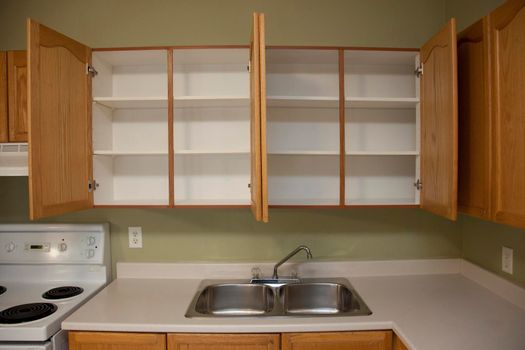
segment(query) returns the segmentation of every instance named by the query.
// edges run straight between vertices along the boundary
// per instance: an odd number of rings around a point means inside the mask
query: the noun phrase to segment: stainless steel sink
[[[336,278],[329,279],[303,279],[282,285],[271,280],[258,283],[250,283],[244,280],[230,281],[213,280],[203,281],[187,311],[186,317],[204,317],[273,316],[305,317],[316,316],[351,316],[368,315],[372,313],[364,302],[346,279]]]
[[[273,289],[265,285],[234,283],[227,283],[225,284],[216,284],[208,286],[199,294],[195,304],[195,311],[201,314],[223,316],[240,316],[263,315],[272,311],[275,297]]]
[[[284,314],[289,315],[333,315],[369,315],[370,311],[356,293],[351,290],[344,284],[335,282],[307,282],[284,285],[279,290],[279,294],[283,309]]]

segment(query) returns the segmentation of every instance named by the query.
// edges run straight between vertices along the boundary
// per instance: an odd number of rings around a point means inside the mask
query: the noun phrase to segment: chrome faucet
[[[307,260],[312,259],[313,257],[311,251],[307,246],[303,245],[302,245],[300,246],[299,246],[291,252],[281,260],[274,266],[273,275],[272,279],[273,278],[274,280],[278,280],[278,267],[282,265],[283,264],[300,251],[303,250],[306,252]]]

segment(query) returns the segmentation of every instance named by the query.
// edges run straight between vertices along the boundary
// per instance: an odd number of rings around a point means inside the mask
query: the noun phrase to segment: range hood
[[[28,143],[0,143],[0,176],[28,176]]]

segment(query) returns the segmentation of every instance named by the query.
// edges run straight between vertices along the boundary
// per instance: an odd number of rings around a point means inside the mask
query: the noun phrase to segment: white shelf
[[[398,198],[394,199],[390,198],[383,199],[379,198],[378,199],[372,198],[365,199],[356,199],[346,200],[346,205],[371,205],[369,206],[376,205],[417,205],[420,204],[415,202],[414,198]]]
[[[376,97],[347,97],[345,100],[346,104],[346,108],[381,108],[404,109],[415,108],[419,102],[419,98],[398,98]]]
[[[325,206],[331,205],[329,206],[339,205],[339,198],[328,199],[310,198],[302,198],[298,199],[290,198],[280,199],[269,202],[269,205],[282,205],[301,206],[299,205],[312,206],[317,205],[322,206],[327,205]]]
[[[199,205],[250,205],[250,199],[233,199],[229,198],[221,199],[188,199],[178,200],[175,193],[175,206],[180,205],[194,205],[198,206]]]
[[[416,151],[350,151],[345,154],[348,156],[418,156],[420,152]]]
[[[109,108],[114,109],[144,109],[163,108],[167,108],[168,104],[167,97],[157,96],[151,97],[93,97],[93,102],[97,103]]]
[[[268,107],[306,107],[329,108],[337,108],[339,105],[339,97],[325,96],[327,97],[321,96],[267,96],[267,101]]]
[[[319,151],[299,150],[291,150],[287,151],[269,151],[268,154],[271,155],[339,155],[339,151]]]
[[[250,96],[174,96],[174,108],[195,107],[242,107],[249,106],[250,102]]]
[[[168,155],[168,151],[117,151],[113,151],[95,150],[94,152],[93,150],[93,155],[97,155],[118,156],[129,156],[160,155]]]
[[[202,155],[211,154],[249,154],[251,150],[175,150],[174,153],[176,155],[195,155],[204,154]]]
[[[9,143],[1,144],[0,142],[0,176],[28,176],[28,143]]]
[[[95,203],[95,206],[104,206],[108,205],[123,206],[131,205],[133,206],[162,205],[169,205],[168,200],[164,199],[152,199],[136,198],[138,199],[114,200],[109,200],[99,203]]]

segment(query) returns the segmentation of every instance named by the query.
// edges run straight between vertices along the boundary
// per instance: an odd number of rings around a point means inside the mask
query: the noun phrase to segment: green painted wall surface
[[[440,258],[459,257],[461,253],[461,235],[457,224],[417,209],[356,209],[348,210],[326,209],[280,209],[270,210],[271,221],[267,224],[256,223],[248,209],[95,209],[66,215],[46,221],[61,222],[111,222],[112,262],[121,261],[275,261],[300,244],[307,244],[312,248],[315,258],[323,260],[362,260]],[[27,221],[27,178],[0,178],[0,221]],[[128,249],[127,226],[143,226],[144,249]]]
[[[251,12],[260,11],[266,14],[268,44],[299,45],[348,45],[371,46],[419,47],[443,24],[444,8],[442,0],[285,0],[61,0],[0,0],[0,49],[25,49],[25,19],[30,17],[92,47],[218,44],[249,44]]]
[[[460,223],[463,240],[462,254],[464,258],[477,264],[519,285],[525,287],[525,230],[480,220],[466,216],[461,216]],[[501,271],[501,256],[502,246],[512,248],[514,257],[513,276]]]
[[[457,20],[457,28],[459,32],[464,29],[484,16],[490,13],[494,9],[505,2],[504,0],[445,0],[445,14],[446,18],[455,17]]]

